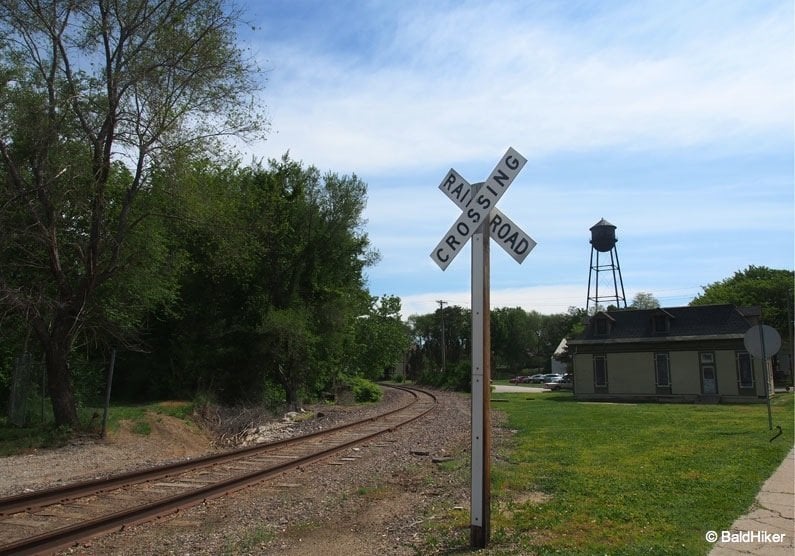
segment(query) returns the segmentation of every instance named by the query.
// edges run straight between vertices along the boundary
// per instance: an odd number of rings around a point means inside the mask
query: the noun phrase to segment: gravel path
[[[466,462],[469,445],[469,396],[438,391],[439,407],[430,414],[404,428],[336,456],[226,497],[213,500],[158,521],[101,537],[66,552],[72,554],[164,555],[235,554],[323,555],[411,555],[428,553],[420,529],[438,513],[469,510],[468,480],[461,480],[461,471],[451,471],[448,466],[433,463],[432,458],[452,458],[457,462]],[[185,431],[179,421],[160,417],[148,438],[121,433],[104,442],[79,442],[62,449],[0,459],[0,496],[28,489],[82,479],[160,462],[193,457],[209,452],[210,439],[197,430]],[[383,407],[354,407],[322,406],[323,417],[298,424],[292,432],[298,434],[377,412]],[[379,406],[399,404],[399,396],[391,394]]]

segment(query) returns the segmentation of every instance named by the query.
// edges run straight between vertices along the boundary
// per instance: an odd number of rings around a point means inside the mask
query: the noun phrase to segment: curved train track
[[[0,499],[0,555],[48,554],[71,546],[79,541],[135,524],[145,522],[238,490],[293,469],[328,457],[343,450],[418,419],[436,407],[436,397],[421,389],[389,386],[410,393],[410,402],[395,410],[337,427],[280,441],[114,476]]]

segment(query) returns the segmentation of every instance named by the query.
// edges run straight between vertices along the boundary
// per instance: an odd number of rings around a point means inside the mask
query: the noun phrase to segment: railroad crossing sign
[[[484,183],[471,185],[452,168],[438,187],[460,207],[463,212],[431,253],[431,257],[441,269],[445,270],[469,239],[472,239],[471,287],[472,313],[472,425],[471,438],[472,444],[471,547],[486,548],[490,534],[490,366],[489,243],[490,236],[520,264],[537,243],[494,206],[526,163],[526,158],[510,147]]]
[[[463,205],[461,214],[432,252],[431,257],[441,269],[445,270],[469,239],[483,222],[491,221],[490,235],[496,235],[499,243],[520,263],[536,243],[500,212],[494,214],[497,223],[488,217],[496,204],[526,163],[526,159],[513,148],[509,148],[477,192],[466,194],[464,190],[472,190],[471,186],[452,169],[438,187],[453,198],[456,204]]]
[[[495,206],[489,214],[488,224],[490,238],[495,241],[512,257],[521,264],[532,249],[536,246],[536,242]],[[471,185],[452,168],[438,188],[449,197],[462,211],[466,210],[468,202],[475,196],[483,186],[483,182]]]

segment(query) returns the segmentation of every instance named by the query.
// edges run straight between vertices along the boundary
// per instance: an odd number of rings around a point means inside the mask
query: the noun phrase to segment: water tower
[[[603,219],[590,228],[591,234],[591,259],[588,286],[588,294],[586,308],[586,314],[592,301],[595,307],[601,306],[605,307],[610,303],[618,308],[627,307],[616,246],[617,239],[615,234],[616,226]],[[608,276],[612,275],[612,293],[600,294],[600,275],[604,272],[609,272]],[[600,257],[601,253],[609,253],[610,263],[600,263]],[[591,293],[591,283],[595,284],[594,294]],[[594,253],[596,261],[594,265]]]

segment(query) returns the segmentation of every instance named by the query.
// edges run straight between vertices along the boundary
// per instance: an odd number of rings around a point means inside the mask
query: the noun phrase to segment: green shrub
[[[471,389],[471,363],[468,361],[464,361],[448,366],[444,373],[439,370],[427,370],[423,371],[418,380],[419,383],[440,388],[458,391],[469,392]]]
[[[355,401],[360,403],[375,402],[380,401],[382,394],[382,392],[378,385],[364,378],[355,376],[353,377],[345,377],[342,382],[352,391]]]
[[[471,363],[468,361],[461,361],[452,368],[444,387],[457,391],[470,392],[471,390]]]

